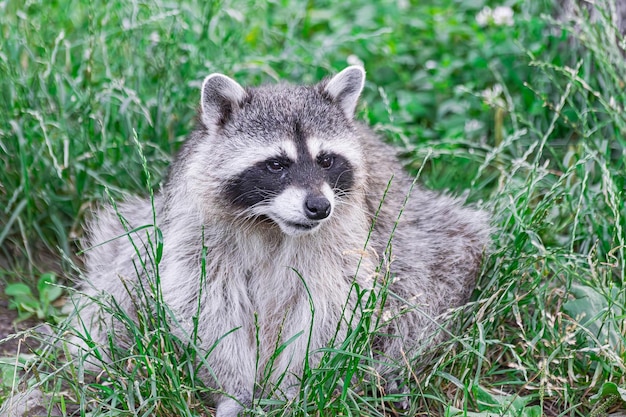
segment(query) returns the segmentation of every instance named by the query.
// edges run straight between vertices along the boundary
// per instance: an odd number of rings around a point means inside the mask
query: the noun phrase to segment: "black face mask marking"
[[[307,199],[320,197],[322,185],[326,182],[337,196],[345,195],[351,188],[354,182],[353,168],[347,159],[338,154],[330,153],[321,153],[312,157],[307,146],[307,138],[312,136],[300,120],[295,120],[290,125],[290,131],[284,133],[292,138],[297,154],[297,161],[292,160],[284,154],[259,162],[250,167],[228,182],[225,187],[225,195],[230,202],[236,206],[243,208],[248,208],[260,203],[270,201],[291,186],[306,190],[308,195]],[[314,217],[320,216],[328,210],[320,204],[312,204],[319,207],[313,210],[317,214],[310,214]],[[308,212],[306,205],[303,211]],[[319,219],[329,216],[327,214]]]
[[[250,207],[265,201],[269,201],[282,192],[289,186],[294,186],[307,190],[315,190],[312,194],[320,195],[319,190],[325,181],[339,197],[350,191],[354,181],[353,168],[345,158],[336,154],[322,154],[314,160],[307,154],[302,156],[295,162],[286,157],[281,156],[257,163],[241,173],[226,184],[224,191],[227,198],[233,205],[245,208]]]

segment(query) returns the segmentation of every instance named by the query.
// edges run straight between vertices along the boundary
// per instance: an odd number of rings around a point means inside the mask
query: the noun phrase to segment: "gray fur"
[[[163,256],[159,266],[163,296],[180,323],[180,335],[189,333],[201,293],[199,325],[200,347],[207,349],[233,328],[240,328],[222,339],[207,359],[218,381],[207,372],[203,377],[206,383],[231,395],[215,397],[218,416],[236,416],[252,398],[255,383],[277,344],[303,332],[276,360],[273,375],[289,372],[280,389],[288,391],[302,371],[309,336],[311,352],[328,345],[342,320],[337,341],[345,334],[348,319],[341,316],[344,304],[359,314],[351,287],[355,279],[361,288],[371,288],[378,276],[377,265],[391,272],[390,294],[381,318],[388,321],[382,331],[393,336],[381,337],[374,343],[383,355],[396,360],[444,337],[432,319],[469,300],[490,235],[488,214],[464,206],[456,199],[414,187],[393,235],[391,255],[385,250],[413,181],[404,171],[393,150],[365,126],[353,120],[353,113],[365,78],[361,67],[350,67],[331,79],[314,86],[275,85],[243,90],[234,80],[219,74],[210,75],[203,84],[199,122],[174,161],[164,188],[154,198],[157,222],[163,234]],[[329,192],[333,211],[306,233],[280,226],[280,216],[297,218],[300,209],[272,203],[281,195],[267,195],[267,201],[250,208],[237,207],[223,197],[225,184],[243,168],[256,162],[254,155],[294,137],[294,124],[298,124],[297,134],[331,147],[351,162],[354,176],[349,193]],[[132,315],[135,307],[126,289],[137,285],[137,257],[146,257],[146,230],[130,233],[138,250],[131,246],[116,212],[111,208],[102,208],[89,225],[91,245],[100,245],[86,252],[87,281],[82,288],[88,295],[109,294]],[[132,228],[153,224],[152,206],[148,199],[133,198],[117,207]],[[97,306],[89,305],[80,312],[94,339],[106,345],[106,331],[96,326],[100,319]],[[328,197],[329,191],[312,176],[310,184],[289,196],[294,201],[311,191]],[[205,283],[201,290],[200,265],[203,244],[207,249]],[[308,335],[311,316],[308,293],[299,275],[305,281],[315,307],[312,335]],[[104,314],[105,329],[120,328]],[[255,344],[255,313],[258,317],[259,347]],[[391,184],[376,220],[375,215],[390,180]],[[261,369],[254,368],[258,348]],[[138,270],[142,279],[153,272]],[[375,228],[368,243],[368,234],[375,219]],[[319,356],[312,355],[313,366]]]

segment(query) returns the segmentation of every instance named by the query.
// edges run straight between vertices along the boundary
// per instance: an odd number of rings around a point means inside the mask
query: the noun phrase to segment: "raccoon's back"
[[[389,288],[394,295],[386,300],[390,316],[395,316],[405,310],[414,312],[402,316],[394,325],[397,329],[388,332],[399,334],[406,340],[419,340],[436,329],[434,319],[449,309],[467,302],[474,288],[483,258],[490,241],[490,216],[485,212],[465,205],[462,199],[424,189],[404,170],[393,149],[370,134],[365,136],[369,178],[367,191],[369,210],[376,213],[375,226],[371,242],[383,260],[384,253],[389,253],[391,284]],[[421,313],[415,311],[416,306]]]

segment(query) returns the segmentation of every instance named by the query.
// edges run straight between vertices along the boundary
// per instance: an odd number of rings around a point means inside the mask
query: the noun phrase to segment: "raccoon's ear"
[[[243,104],[247,94],[243,88],[234,80],[222,74],[215,73],[206,77],[203,82],[201,94],[201,118],[206,127],[213,132],[217,128],[223,126],[237,109]]]
[[[329,96],[332,101],[339,105],[348,119],[352,119],[357,105],[359,97],[364,85],[365,77],[365,70],[360,66],[355,65],[346,68],[329,80],[323,87],[323,92]]]

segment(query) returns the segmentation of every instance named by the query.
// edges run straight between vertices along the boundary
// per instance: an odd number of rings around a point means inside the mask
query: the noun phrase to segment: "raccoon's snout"
[[[326,197],[322,196],[309,196],[305,201],[304,207],[304,211],[307,218],[311,220],[321,220],[326,218],[330,215],[331,209],[331,203]]]
[[[275,222],[286,235],[295,236],[303,235],[318,229],[332,215],[334,206],[333,196],[333,192],[328,184],[324,184],[320,190],[295,187],[287,187],[287,189],[277,195],[267,204],[259,205],[257,213],[268,217]]]

